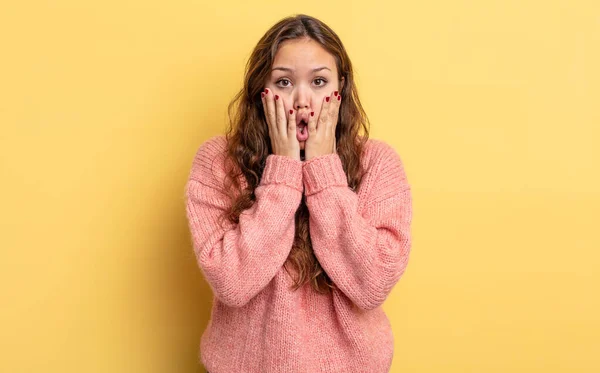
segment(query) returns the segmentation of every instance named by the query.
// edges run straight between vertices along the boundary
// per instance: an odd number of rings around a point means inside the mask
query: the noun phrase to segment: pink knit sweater
[[[369,139],[361,160],[367,171],[357,191],[350,189],[339,156],[335,154],[322,155],[303,162],[286,156],[271,154],[267,157],[260,184],[255,190],[256,202],[240,216],[238,225],[225,220],[222,228],[217,219],[230,204],[223,192],[225,136],[211,137],[197,150],[186,187],[186,212],[198,264],[214,294],[210,321],[200,340],[200,360],[210,373],[380,373],[389,372],[394,350],[394,339],[389,321],[381,306],[406,269],[411,245],[410,226],[412,217],[411,192],[401,160],[394,149],[381,140]],[[310,215],[309,228],[314,252],[321,266],[339,289],[330,294],[317,294],[308,284],[296,291],[289,290],[293,280],[283,267],[292,246],[295,229],[295,215],[304,192]]]

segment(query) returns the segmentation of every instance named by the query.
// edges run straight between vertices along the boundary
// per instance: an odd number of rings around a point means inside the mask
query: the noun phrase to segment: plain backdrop
[[[0,7],[0,372],[204,372],[197,359],[200,337],[209,319],[212,295],[195,262],[184,207],[184,187],[195,151],[207,138],[225,132],[227,104],[242,85],[244,66],[257,41],[269,27],[285,16],[303,12],[321,19],[339,34],[354,65],[359,93],[371,123],[371,137],[386,140],[403,159],[413,194],[413,244],[408,269],[383,306],[393,325],[395,350],[392,373],[411,372],[600,372],[599,264],[600,158],[600,3],[591,0],[381,1],[161,1],[117,0],[97,1],[37,1],[4,2]]]

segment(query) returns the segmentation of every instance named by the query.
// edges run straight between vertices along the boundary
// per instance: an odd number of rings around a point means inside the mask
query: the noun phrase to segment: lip
[[[296,125],[299,126],[303,119],[307,126],[309,120],[309,116],[308,113],[298,113],[296,117]]]

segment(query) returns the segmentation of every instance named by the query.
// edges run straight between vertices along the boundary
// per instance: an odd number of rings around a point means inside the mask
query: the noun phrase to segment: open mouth
[[[298,124],[296,128],[297,134],[296,133],[297,139],[300,142],[306,141],[308,138],[308,134],[307,123],[303,120],[301,120]]]
[[[302,120],[298,123],[297,127],[299,127],[302,131],[303,133],[307,126],[307,123],[303,120]]]

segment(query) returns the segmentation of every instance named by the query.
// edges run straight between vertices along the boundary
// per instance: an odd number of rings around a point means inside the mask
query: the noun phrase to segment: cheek
[[[317,103],[316,101],[314,107],[315,115],[321,111],[322,105],[324,98],[324,96],[319,98],[318,99]]]

